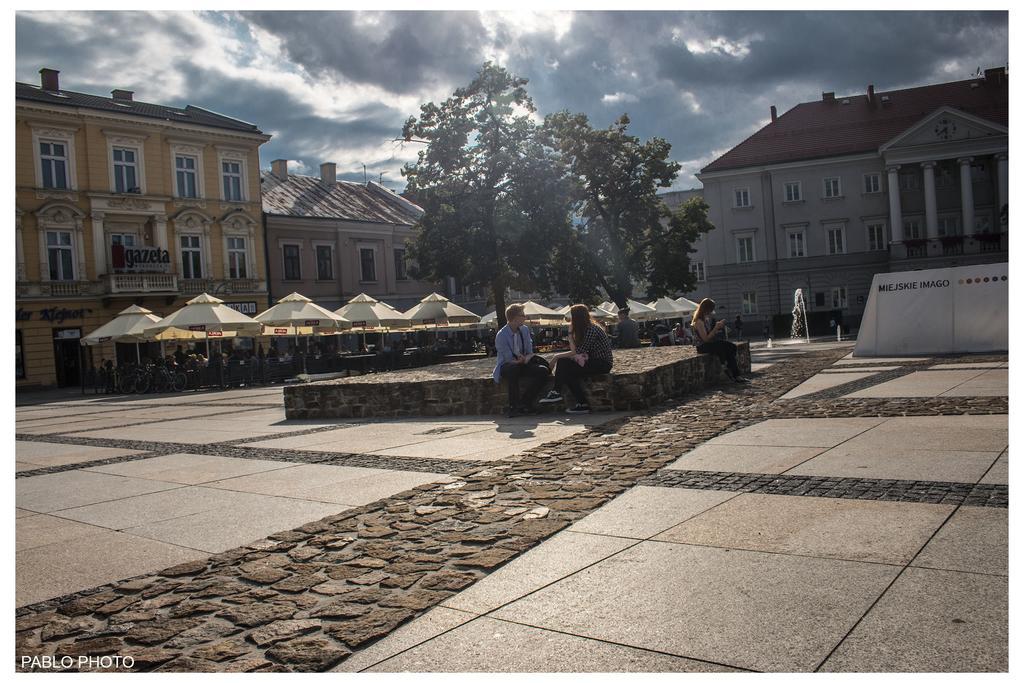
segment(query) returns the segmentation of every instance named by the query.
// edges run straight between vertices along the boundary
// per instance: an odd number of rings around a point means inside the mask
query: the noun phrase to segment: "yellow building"
[[[266,309],[267,297],[258,147],[270,138],[254,125],[191,105],[177,108],[135,101],[131,91],[114,90],[109,97],[60,90],[57,70],[41,69],[41,85],[16,83],[17,387],[74,386],[88,365],[127,351],[108,344],[83,353],[78,340],[134,302],[163,317],[203,291],[211,293],[250,315]]]

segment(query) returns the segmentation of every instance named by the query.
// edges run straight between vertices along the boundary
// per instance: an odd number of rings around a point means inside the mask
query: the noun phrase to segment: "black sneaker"
[[[552,390],[545,397],[541,398],[538,402],[540,404],[546,404],[555,403],[563,400],[561,395],[559,392]]]
[[[570,408],[565,411],[568,414],[589,414],[591,411],[590,406],[586,404],[577,403],[574,407]]]

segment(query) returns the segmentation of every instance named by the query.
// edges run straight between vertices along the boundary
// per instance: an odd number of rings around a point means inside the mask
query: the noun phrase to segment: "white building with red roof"
[[[884,92],[868,87],[865,94],[838,97],[827,91],[820,101],[802,103],[779,116],[772,106],[771,122],[704,168],[699,175],[715,229],[698,242],[690,266],[699,268],[704,278],[690,298],[709,296],[717,301],[720,318],[744,315],[748,337],[764,320],[790,313],[795,289],[803,289],[811,314],[812,332],[825,332],[835,311],[841,311],[844,327],[857,327],[874,273],[1007,261],[1008,151],[1008,75],[1001,67],[969,80]]]

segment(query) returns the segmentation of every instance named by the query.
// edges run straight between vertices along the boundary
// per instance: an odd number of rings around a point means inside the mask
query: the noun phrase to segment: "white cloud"
[[[608,105],[622,103],[630,103],[638,101],[638,97],[630,93],[620,92],[616,92],[611,94],[604,94],[601,99],[602,103]]]

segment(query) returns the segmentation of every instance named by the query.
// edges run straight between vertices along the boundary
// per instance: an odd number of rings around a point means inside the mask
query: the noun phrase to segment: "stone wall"
[[[507,410],[507,389],[504,383],[496,385],[491,378],[494,360],[486,359],[394,372],[367,375],[284,387],[284,397],[287,419],[300,419],[481,415],[501,414]],[[725,376],[722,365],[714,356],[696,353],[692,346],[615,350],[612,374],[587,378],[584,383],[592,409],[596,411],[639,410],[657,405],[667,400],[721,381]],[[738,364],[743,372],[750,372],[749,344],[741,341],[738,345]],[[540,409],[561,410],[565,405],[555,404]]]

